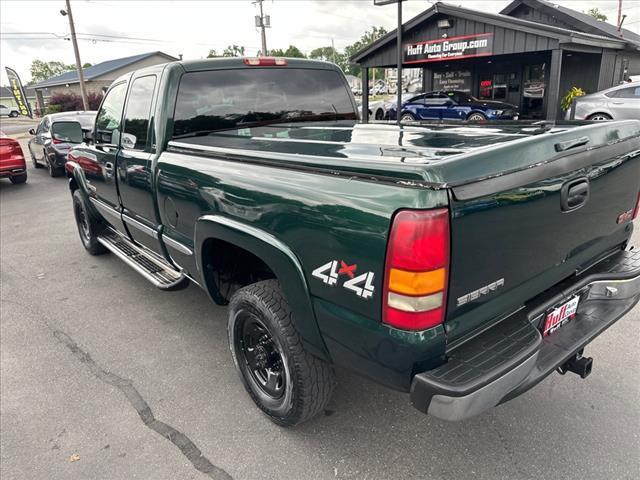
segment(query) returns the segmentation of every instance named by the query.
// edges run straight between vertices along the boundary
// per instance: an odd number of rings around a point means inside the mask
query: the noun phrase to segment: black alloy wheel
[[[276,279],[260,281],[242,288],[232,295],[229,305],[228,332],[230,348],[234,363],[246,390],[257,406],[275,423],[282,426],[292,426],[307,420],[322,411],[330,399],[335,383],[333,368],[329,363],[307,352],[295,325],[292,312]]]
[[[244,311],[238,321],[236,328],[241,328],[240,334],[236,337],[239,343],[238,348],[241,353],[244,366],[255,384],[266,395],[272,399],[277,400],[283,397],[287,381],[287,376],[284,368],[281,350],[277,345],[272,336],[262,322],[255,316]]]

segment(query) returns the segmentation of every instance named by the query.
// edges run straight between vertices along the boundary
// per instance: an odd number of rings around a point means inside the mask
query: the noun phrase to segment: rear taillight
[[[446,304],[450,248],[449,215],[447,208],[433,210],[403,210],[396,215],[393,222],[388,243],[385,270],[383,305],[383,322],[396,328],[410,330],[424,330],[443,323],[446,309]]]
[[[286,66],[287,62],[285,58],[277,57],[248,57],[243,59],[245,65],[252,66]]]
[[[640,193],[639,191],[638,195],[634,212],[633,216],[633,220],[637,219],[640,213]]]
[[[52,143],[55,144],[59,144],[64,143],[60,140],[55,138],[52,138]]]

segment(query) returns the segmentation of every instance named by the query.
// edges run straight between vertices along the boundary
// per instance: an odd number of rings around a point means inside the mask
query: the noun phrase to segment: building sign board
[[[471,71],[467,70],[451,70],[453,71],[435,72],[433,74],[433,90],[443,91],[454,90],[471,93],[472,82],[471,79]]]
[[[408,64],[455,60],[476,57],[488,56],[493,54],[493,33],[483,33],[477,34],[446,38],[408,44],[405,44],[403,51],[403,62]]]

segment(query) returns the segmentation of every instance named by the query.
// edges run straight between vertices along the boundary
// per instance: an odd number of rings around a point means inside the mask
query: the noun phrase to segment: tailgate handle
[[[590,140],[588,136],[584,136],[579,138],[566,141],[557,143],[554,145],[556,152],[562,152],[580,146],[586,145]]]
[[[563,212],[568,212],[576,210],[584,205],[588,201],[590,193],[588,178],[580,178],[568,182],[563,185],[561,191],[561,208]]]

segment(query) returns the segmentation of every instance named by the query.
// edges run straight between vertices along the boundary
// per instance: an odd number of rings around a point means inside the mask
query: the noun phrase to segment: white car
[[[602,91],[576,98],[571,108],[566,112],[565,119],[569,119],[599,121],[609,120],[640,119],[640,82],[628,82]]]
[[[19,111],[14,107],[8,107],[4,105],[0,105],[0,116],[16,117],[19,115]]]

